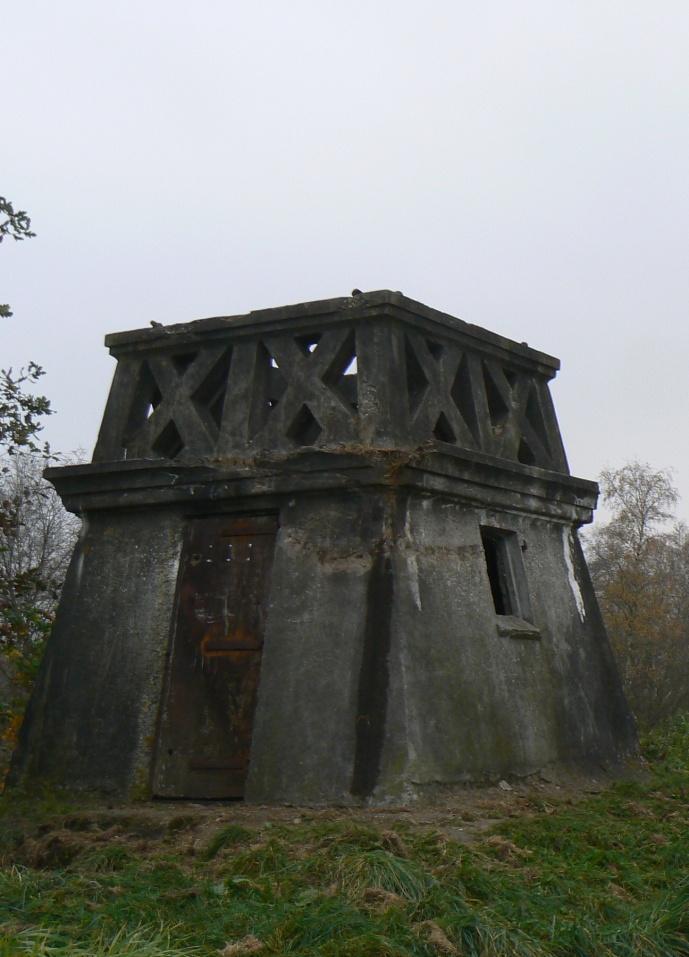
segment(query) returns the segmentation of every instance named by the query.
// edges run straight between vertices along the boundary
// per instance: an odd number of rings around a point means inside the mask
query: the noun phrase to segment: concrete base
[[[636,732],[622,692],[575,531],[583,494],[562,483],[558,497],[547,473],[530,469],[529,492],[508,490],[514,476],[492,469],[506,506],[491,510],[480,498],[501,498],[476,481],[476,461],[465,464],[460,494],[428,494],[423,486],[439,469],[383,470],[345,487],[298,489],[300,469],[271,483],[263,476],[249,493],[216,473],[207,475],[207,495],[195,484],[201,504],[190,502],[178,480],[173,498],[166,486],[164,504],[113,509],[105,486],[118,478],[95,478],[94,467],[61,470],[64,496],[87,515],[85,530],[74,557],[36,691],[25,722],[12,779],[29,785],[39,781],[133,797],[150,797],[159,708],[164,683],[183,527],[189,514],[274,511],[279,517],[246,798],[253,802],[351,803],[407,800],[436,785],[485,780],[559,764],[595,769],[618,763],[636,750]],[[495,612],[480,527],[517,534],[531,614],[526,628]],[[549,515],[540,514],[534,503],[547,486]],[[131,488],[141,496],[141,470]]]

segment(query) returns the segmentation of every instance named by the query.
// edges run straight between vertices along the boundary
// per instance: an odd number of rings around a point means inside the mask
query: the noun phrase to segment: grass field
[[[136,809],[67,805],[5,796],[0,807],[0,956],[174,957],[290,954],[296,957],[359,957],[463,955],[470,957],[663,957],[689,954],[689,717],[682,717],[644,742],[647,771],[596,794],[574,793],[571,788],[528,784],[473,793],[441,807],[361,811],[297,809],[253,809],[238,805],[144,805]]]

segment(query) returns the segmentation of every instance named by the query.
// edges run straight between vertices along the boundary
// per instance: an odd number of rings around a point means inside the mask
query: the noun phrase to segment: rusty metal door
[[[269,584],[277,522],[273,516],[217,516],[191,519],[181,561],[166,694],[162,709],[153,792],[160,797],[217,798],[242,797],[249,763],[253,717],[255,709],[263,641],[265,603]]]

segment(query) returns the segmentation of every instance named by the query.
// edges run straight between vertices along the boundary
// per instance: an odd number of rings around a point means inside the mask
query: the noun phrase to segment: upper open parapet
[[[387,290],[330,300],[110,335],[105,340],[118,363],[93,460],[100,462],[159,459],[183,462],[209,462],[267,451],[287,453],[308,447],[318,449],[443,447],[476,451],[501,459],[563,473],[569,473],[548,386],[560,366],[556,359]]]

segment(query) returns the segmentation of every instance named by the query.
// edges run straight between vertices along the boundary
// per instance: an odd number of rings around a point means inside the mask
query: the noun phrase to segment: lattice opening
[[[550,451],[547,431],[540,403],[533,384],[530,388],[525,413],[526,418],[547,451]]]
[[[433,430],[434,437],[439,441],[450,443],[456,443],[456,436],[449,422],[444,413],[441,412]]]
[[[158,385],[153,385],[150,397],[146,407],[145,415],[145,419],[149,419],[153,413],[157,408],[162,400],[162,396],[157,386]]]
[[[175,355],[171,357],[172,362],[179,375],[183,375],[196,358],[197,358],[198,352],[188,352]]]
[[[526,465],[536,465],[537,463],[536,456],[529,445],[524,438],[521,438],[517,456],[519,462]]]
[[[145,424],[162,401],[162,396],[154,379],[147,362],[143,360],[139,370],[137,382],[134,389],[127,422],[123,434],[124,457],[127,457],[127,448],[136,434]]]
[[[315,443],[322,431],[322,427],[311,412],[307,405],[303,404],[287,430],[287,436],[298,445],[303,446],[309,446]]]
[[[489,414],[493,426],[500,426],[505,422],[509,414],[509,409],[493,379],[493,376],[484,362],[483,368],[486,396]]]
[[[266,390],[266,402],[268,410],[272,410],[277,405],[287,388],[287,381],[282,373],[276,360],[265,346],[261,345],[262,354],[267,363]]]
[[[426,339],[426,344],[429,351],[433,358],[437,361],[443,356],[444,349],[443,345],[435,341],[430,339]]]
[[[287,388],[287,382],[276,361],[265,344],[258,342],[252,389],[252,395],[249,413],[249,435],[253,438],[263,429],[271,412],[278,404]]]
[[[358,372],[355,335],[352,330],[345,338],[338,349],[332,362],[322,377],[322,381],[349,407],[355,411],[358,409]]]
[[[407,388],[410,414],[413,416],[418,409],[429,387],[429,382],[407,337],[405,340],[405,356]]]
[[[295,341],[300,348],[306,355],[314,352],[319,342],[322,337],[322,333],[310,333],[294,337]]]
[[[184,448],[184,444],[182,438],[173,421],[170,421],[165,427],[152,445],[153,452],[162,457],[168,459],[174,459]]]
[[[221,424],[225,397],[232,355],[232,349],[228,348],[216,361],[203,381],[193,394],[192,398],[200,412],[206,411],[215,426],[219,429]]]
[[[478,420],[468,364],[466,356],[462,356],[450,393],[455,404],[476,443],[479,444],[480,436]]]

